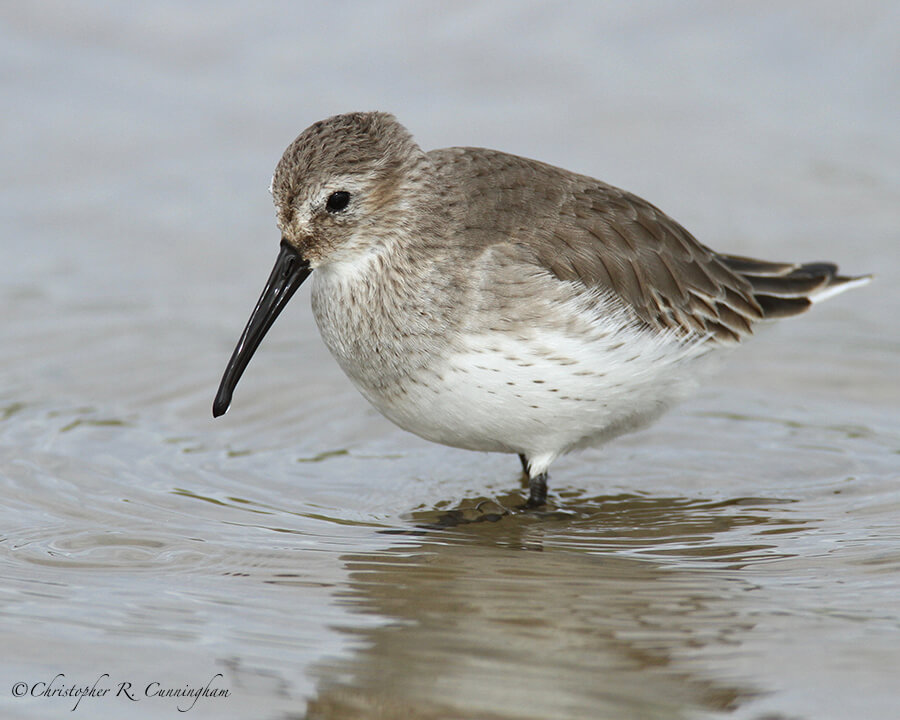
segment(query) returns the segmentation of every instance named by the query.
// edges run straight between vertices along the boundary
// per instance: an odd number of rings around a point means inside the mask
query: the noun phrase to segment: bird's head
[[[427,158],[406,130],[392,115],[376,112],[342,114],[316,123],[302,132],[287,148],[276,168],[271,185],[282,247],[270,276],[226,368],[213,405],[213,414],[217,417],[227,410],[235,387],[260,342],[290,298],[315,268],[357,262],[382,251],[408,228],[411,207],[415,204]]]

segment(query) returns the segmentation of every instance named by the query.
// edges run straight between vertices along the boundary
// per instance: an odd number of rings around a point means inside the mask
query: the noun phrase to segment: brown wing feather
[[[836,267],[829,263],[796,264],[761,261],[740,256],[717,254],[696,240],[686,229],[656,207],[641,198],[597,180],[525,158],[478,148],[450,148],[429,152],[439,175],[443,173],[447,187],[467,188],[459,203],[466,205],[466,213],[460,215],[466,242],[484,246],[511,242],[527,250],[533,261],[561,280],[579,282],[589,289],[600,288],[615,294],[633,312],[637,320],[655,329],[672,331],[685,338],[703,336],[719,342],[733,342],[750,333],[758,320],[797,314],[810,306],[809,294],[856,279],[836,275]]]
[[[750,332],[752,323],[764,317],[762,309],[756,301],[750,283],[721,262],[716,254],[701,244],[681,226],[657,208],[638,197],[591,179],[575,176],[571,193],[562,208],[563,222],[557,222],[549,242],[543,241],[532,246],[539,261],[562,280],[579,280],[589,287],[604,287],[619,296],[641,321],[657,329],[674,331],[683,336],[709,335],[717,340],[733,341]]]

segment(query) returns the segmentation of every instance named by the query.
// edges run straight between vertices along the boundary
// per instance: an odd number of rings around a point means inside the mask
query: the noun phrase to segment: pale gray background
[[[5,652],[0,667],[0,707],[5,718],[70,717],[67,699],[14,699],[13,682],[49,680],[58,671],[82,685],[110,672],[112,682],[199,684],[221,671],[233,697],[198,702],[191,717],[303,717],[308,700],[317,717],[392,717],[592,717],[891,718],[900,704],[895,672],[900,662],[900,528],[898,522],[900,307],[900,8],[895,2],[385,3],[91,2],[6,3],[0,9],[0,250],[0,622]],[[318,340],[303,289],[270,334],[240,385],[230,415],[213,423],[209,410],[220,374],[276,255],[278,236],[266,187],[280,152],[305,126],[332,113],[363,109],[393,111],[425,148],[459,144],[496,147],[593,175],[646,196],[716,249],[774,259],[835,260],[850,272],[876,272],[876,282],[767,332],[736,353],[698,397],[643,434],[557,463],[551,483],[569,516],[545,521],[513,518],[425,536],[386,535],[477,497],[508,502],[517,483],[516,460],[435,447],[395,429],[357,395]],[[78,709],[90,717],[176,717],[171,701],[94,699]]]

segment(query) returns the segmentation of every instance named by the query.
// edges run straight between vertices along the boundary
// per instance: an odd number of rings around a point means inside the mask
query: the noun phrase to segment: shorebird
[[[529,479],[528,508],[546,503],[548,467],[560,454],[601,443],[650,423],[697,385],[702,358],[749,336],[759,322],[801,314],[814,303],[867,281],[869,276],[844,277],[834,264],[771,262],[714,252],[654,205],[613,185],[540,162],[488,149],[461,146],[425,152],[390,113],[368,112],[338,115],[311,125],[289,145],[275,170],[271,186],[282,245],[275,266],[227,366],[212,408],[215,417],[227,411],[235,386],[265,334],[298,287],[313,271],[312,310],[323,340],[345,373],[370,403],[398,426],[429,440],[465,449],[517,454]]]

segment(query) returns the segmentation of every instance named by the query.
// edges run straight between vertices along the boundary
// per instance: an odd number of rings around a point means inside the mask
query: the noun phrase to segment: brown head
[[[417,167],[428,160],[406,129],[390,114],[378,112],[361,112],[335,116],[314,124],[302,132],[286,150],[276,168],[271,188],[276,208],[277,221],[284,242],[294,247],[312,268],[330,261],[348,258],[377,244],[380,237],[403,224],[408,210],[407,184]]]
[[[302,132],[285,151],[275,170],[271,188],[276,208],[277,223],[281,233],[281,249],[274,268],[227,366],[213,406],[214,417],[228,410],[234,388],[262,339],[290,298],[314,268],[333,262],[350,261],[374,251],[400,233],[409,221],[409,210],[418,193],[409,187],[416,184],[428,160],[406,129],[389,113],[361,112],[335,116],[316,123]]]

